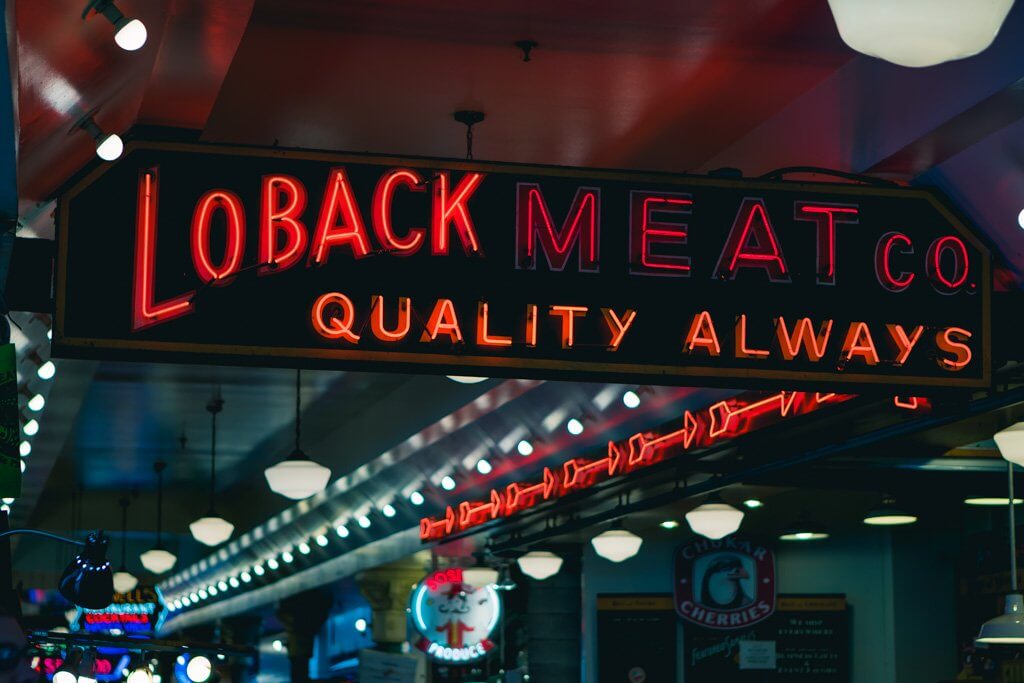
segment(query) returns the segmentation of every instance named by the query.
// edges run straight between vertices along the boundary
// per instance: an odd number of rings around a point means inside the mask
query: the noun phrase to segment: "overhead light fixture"
[[[828,0],[842,40],[854,50],[904,67],[925,67],[976,55],[990,46],[998,33],[1014,0],[973,0],[967,3],[960,0]]]
[[[19,450],[21,457],[26,457],[30,455],[32,451],[32,447],[30,442],[22,440],[19,446]]]
[[[102,532],[89,533],[82,549],[61,575],[58,586],[60,594],[71,603],[89,609],[97,610],[106,608],[112,601],[114,591],[111,564],[106,558],[108,539]],[[59,537],[54,537],[60,540],[66,540]]]
[[[384,516],[388,518],[394,517],[397,513],[396,508],[391,504],[389,503],[382,506],[381,511]]]
[[[1004,613],[983,623],[975,642],[985,644],[1008,644],[1017,645],[1024,644],[1024,597],[1018,591],[1015,505],[1008,505],[1008,533],[1010,560],[1010,592],[1005,598]],[[1008,499],[1014,499],[1014,478],[1013,463],[1008,461]]]
[[[611,529],[607,530],[591,539],[591,543],[597,555],[603,558],[616,563],[622,562],[637,555],[643,543],[643,538],[624,529],[619,526],[620,522],[616,521]]]
[[[517,447],[517,451],[521,456],[526,457],[532,455],[534,451],[533,445],[527,439],[523,439],[518,442]]]
[[[622,395],[622,401],[625,406],[630,409],[636,409],[640,404],[640,398],[636,391],[628,390]]]
[[[1005,506],[1009,504],[1009,499],[1005,497],[996,497],[976,496],[963,499],[965,504],[975,506]],[[1020,498],[1013,498],[1013,505],[1019,505],[1024,503],[1024,499]]]
[[[660,527],[667,530],[671,530],[679,527],[679,522],[674,520],[667,520],[660,523]]]
[[[918,517],[896,507],[895,501],[892,497],[884,496],[882,506],[868,512],[863,520],[865,524],[875,526],[896,526],[913,524],[918,521]]]
[[[414,505],[418,506],[423,504],[425,500],[423,494],[419,491],[414,491],[409,494],[409,501]]]
[[[508,564],[502,564],[499,570],[499,577],[497,581],[493,586],[496,591],[510,591],[516,589],[517,585],[511,574],[510,569]]]
[[[357,517],[357,522],[360,527],[364,529],[368,529],[371,525],[371,519],[366,515],[361,515]]]
[[[301,427],[301,370],[296,370],[296,409],[295,432],[295,449],[286,459],[266,469],[265,476],[272,491],[294,500],[301,500],[323,491],[329,482],[331,470],[311,460],[300,448]]]
[[[347,527],[343,524],[337,526],[335,530],[337,535],[342,538],[347,538],[350,533]]]
[[[357,618],[354,622],[354,627],[357,632],[361,633],[365,633],[368,628],[368,621],[364,618]]]
[[[329,541],[327,536],[323,534],[316,535],[315,541],[319,547],[325,547],[328,545]]]
[[[186,674],[189,680],[193,683],[204,683],[210,679],[213,671],[212,663],[206,656],[198,655],[190,658],[186,667]]]
[[[126,536],[128,509],[131,501],[126,497],[122,497],[119,501],[121,508],[122,519],[121,548],[121,562],[118,571],[113,574],[113,585],[114,589],[117,593],[124,594],[128,593],[135,589],[138,583],[138,578],[126,570]]]
[[[98,157],[105,161],[114,161],[122,155],[124,148],[123,139],[115,133],[106,133],[98,126],[93,117],[97,110],[94,110],[86,114],[75,123],[70,133],[74,133],[78,130],[83,130],[91,136],[95,143],[95,150]],[[48,361],[41,366],[37,372],[42,379],[50,379],[42,374],[48,362],[52,366],[52,361]],[[52,378],[52,371],[48,370]]]
[[[692,531],[697,534],[713,540],[718,540],[738,531],[741,525],[744,515],[742,511],[726,503],[717,493],[712,493],[704,503],[686,513],[685,518]]]
[[[47,360],[38,367],[37,371],[37,375],[40,379],[49,380],[55,377],[56,367],[52,360]]]
[[[476,467],[477,471],[482,475],[486,475],[492,472],[492,466],[487,459],[482,459],[477,462]]]
[[[805,510],[801,514],[800,518],[789,526],[778,538],[783,541],[790,541],[801,542],[828,539],[829,535],[825,529],[820,525],[813,521],[809,513]]]
[[[162,574],[172,569],[176,562],[176,556],[165,549],[162,544],[162,478],[166,463],[158,460],[153,466],[157,476],[157,527],[156,542],[155,547],[140,554],[140,560],[146,569],[155,574]],[[184,450],[184,435],[182,435],[181,442]]]
[[[474,553],[475,565],[463,569],[463,582],[475,588],[483,588],[495,584],[498,580],[498,570],[487,565],[485,554],[481,552]]]
[[[456,487],[456,483],[453,477],[446,475],[441,480],[440,484],[443,489],[447,491],[453,491]]]
[[[147,29],[141,20],[127,17],[116,7],[113,0],[89,0],[81,18],[86,19],[93,10],[98,14],[103,15],[114,27],[115,32],[114,37],[116,44],[125,51],[135,51],[143,47],[147,39]]]
[[[304,555],[310,554],[311,548],[307,542],[301,542],[298,546],[299,552]]]
[[[1019,227],[1023,228],[1024,230],[1024,209],[1021,209],[1020,213],[1018,215],[1017,219]]]
[[[194,538],[201,543],[208,546],[216,546],[222,544],[230,538],[234,530],[234,525],[217,514],[215,509],[216,499],[216,452],[217,430],[217,415],[222,411],[224,402],[218,386],[206,407],[211,416],[210,484],[209,499],[209,507],[206,515],[191,523],[189,527]]]
[[[29,399],[27,403],[27,407],[34,412],[38,412],[42,410],[45,405],[45,397],[41,394],[37,393]]]
[[[566,428],[569,433],[574,436],[577,436],[583,433],[584,427],[582,421],[577,418],[570,418],[566,424]]]
[[[24,423],[23,430],[24,434],[28,436],[33,436],[38,433],[39,429],[39,425],[38,421],[34,419],[31,419]]]
[[[544,580],[558,573],[563,563],[562,558],[550,551],[531,551],[517,558],[517,563],[521,571],[527,576],[536,580]]]
[[[761,500],[752,498],[743,501],[744,508],[753,509],[757,509],[761,508],[765,505]]]
[[[1009,462],[1018,465],[1024,465],[1024,422],[1019,422],[997,433],[993,437],[1002,457]]]
[[[147,665],[140,663],[127,675],[126,683],[153,683],[153,677],[152,673]]]
[[[471,376],[451,375],[447,375],[448,379],[461,384],[476,384],[485,381],[490,378],[485,377]]]

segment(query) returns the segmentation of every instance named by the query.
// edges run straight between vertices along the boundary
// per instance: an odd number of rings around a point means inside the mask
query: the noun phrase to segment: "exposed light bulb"
[[[361,633],[365,633],[368,627],[367,619],[361,618],[357,618],[354,623],[354,626],[357,632]]]
[[[116,30],[114,38],[117,45],[126,51],[135,51],[143,47],[147,39],[147,30],[143,22],[138,19],[130,19],[123,22]]]
[[[335,530],[337,535],[342,538],[348,537],[350,533],[348,529],[345,525],[338,525]]]
[[[290,563],[294,561],[294,556],[291,552],[287,550],[281,553],[281,557],[282,561],[286,563]]]
[[[301,542],[298,547],[300,553],[304,555],[310,554],[311,548],[307,542]]]
[[[463,384],[475,384],[486,381],[487,377],[452,375],[447,375],[447,378],[455,382]]]
[[[37,371],[37,375],[40,379],[47,380],[51,379],[55,375],[56,367],[52,360],[48,360],[40,365]]]
[[[414,505],[418,506],[423,504],[425,500],[423,494],[419,491],[413,491],[409,496],[409,501]]]
[[[30,410],[37,412],[43,409],[45,405],[45,398],[42,394],[36,393],[27,403],[27,405]]]
[[[318,546],[322,547],[326,547],[329,541],[327,536],[323,534],[319,534],[315,540]]]
[[[449,491],[453,491],[456,487],[456,483],[453,477],[447,475],[442,478],[441,482],[441,486],[444,490]]]
[[[518,442],[517,447],[517,451],[521,456],[525,457],[529,456],[534,452],[534,448],[532,444],[527,440],[523,439]]]
[[[369,528],[371,525],[371,521],[367,515],[361,515],[357,518],[357,522],[359,526],[365,529]]]
[[[477,462],[476,467],[477,471],[481,474],[486,475],[492,472],[492,467],[488,460],[482,459]]]
[[[32,451],[32,447],[30,442],[26,441],[21,441],[19,448],[20,455],[23,457],[26,457],[30,455]]]
[[[626,407],[632,409],[637,408],[640,404],[640,397],[635,391],[629,390],[623,394],[622,401]]]
[[[124,149],[124,145],[123,141],[119,135],[112,133],[102,138],[96,145],[96,153],[98,157],[106,161],[113,161],[119,158],[122,154]]]
[[[389,503],[382,506],[381,511],[384,516],[390,518],[394,517],[396,514],[396,510],[393,505]]]
[[[576,436],[582,434],[584,430],[584,425],[579,419],[575,418],[571,418],[566,425],[567,430],[571,435]]]
[[[38,433],[39,427],[38,421],[34,419],[30,419],[24,424],[23,431],[25,435],[29,436],[33,436]]]

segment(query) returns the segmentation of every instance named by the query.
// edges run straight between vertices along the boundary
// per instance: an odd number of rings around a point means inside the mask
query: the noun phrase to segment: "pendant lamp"
[[[633,557],[639,553],[643,541],[641,537],[626,530],[621,527],[621,522],[617,520],[611,528],[596,536],[590,541],[597,555],[610,561],[618,563]]]
[[[155,574],[162,574],[172,569],[176,562],[176,556],[165,549],[162,543],[162,478],[163,472],[166,467],[166,463],[158,460],[153,466],[157,476],[157,535],[155,547],[140,554],[140,560],[146,569]],[[181,438],[182,450],[184,450],[185,438],[183,433]]]
[[[563,561],[561,557],[549,551],[531,551],[518,558],[517,563],[521,571],[527,576],[536,580],[544,580],[558,573],[562,565]]]
[[[493,585],[498,582],[499,574],[497,569],[488,566],[484,553],[474,553],[475,561],[475,565],[463,569],[463,582],[476,588],[480,588]]]
[[[295,432],[295,449],[286,459],[266,469],[265,476],[272,491],[294,500],[302,500],[324,490],[329,482],[331,470],[311,460],[300,448],[301,426],[301,370],[296,370],[296,409]]]
[[[829,4],[840,35],[844,42],[856,51],[905,67],[925,67],[978,54],[992,44],[1013,4],[1013,0],[829,0]]]
[[[128,593],[135,589],[138,583],[138,578],[126,570],[126,541],[127,513],[130,501],[127,497],[122,497],[119,501],[122,512],[121,559],[120,566],[117,572],[113,574],[113,585],[116,592],[121,594]]]
[[[705,503],[686,513],[685,517],[692,531],[697,534],[713,540],[718,540],[736,532],[740,528],[744,515],[742,511],[726,503],[718,494],[714,493],[709,496]]]
[[[896,507],[895,499],[889,496],[885,496],[881,507],[872,510],[867,513],[863,521],[866,525],[877,526],[898,526],[912,524],[918,522],[918,517],[911,513]]]
[[[976,643],[989,644],[1006,644],[1019,645],[1024,644],[1024,597],[1018,591],[1016,552],[1016,536],[1015,505],[1008,505],[1010,565],[1011,575],[1010,593],[1005,597],[1004,610],[1003,614],[987,621],[980,628]],[[1008,499],[1013,500],[1014,496],[1013,463],[1008,461]]]
[[[218,388],[206,406],[211,415],[212,426],[211,433],[210,482],[210,492],[209,507],[205,516],[196,520],[190,524],[190,531],[196,540],[208,546],[216,546],[228,540],[233,533],[234,525],[217,514],[215,510],[216,488],[216,429],[217,415],[222,411],[224,402]]]
[[[1003,458],[1009,462],[1017,465],[1024,466],[1024,422],[1019,422],[997,433],[993,437]]]
[[[791,524],[780,534],[779,539],[783,541],[791,541],[802,542],[829,539],[829,533],[819,524],[815,522],[808,511],[804,510],[796,521]]]

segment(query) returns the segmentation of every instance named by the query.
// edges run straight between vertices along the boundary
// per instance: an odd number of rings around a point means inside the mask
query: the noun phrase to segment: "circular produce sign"
[[[413,624],[420,636],[417,647],[431,657],[451,663],[466,662],[485,656],[495,645],[490,639],[501,617],[501,602],[498,594],[492,586],[476,587],[464,582],[462,568],[452,568],[431,573],[417,585],[412,594],[410,609]]]

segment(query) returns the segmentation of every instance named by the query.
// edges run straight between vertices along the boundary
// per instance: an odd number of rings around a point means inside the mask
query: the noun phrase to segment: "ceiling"
[[[100,17],[80,19],[85,0],[17,0],[8,4],[17,95],[21,235],[53,237],[53,193],[95,157],[87,134],[67,132],[89,110],[104,130],[126,132],[160,126],[186,130],[203,141],[457,157],[465,153],[464,129],[450,117],[457,109],[481,109],[488,118],[474,130],[475,158],[502,161],[698,172],[729,166],[754,176],[782,166],[811,165],[938,185],[972,218],[1000,255],[999,288],[1018,290],[1024,277],[1024,252],[1016,216],[1024,205],[1024,4],[1017,3],[993,46],[978,57],[923,70],[904,69],[853,53],[840,40],[824,0],[648,0],[644,2],[501,0],[491,2],[388,0],[117,0],[124,13],[144,19],[150,36],[143,50],[130,54],[115,47],[110,25]],[[204,553],[186,537],[186,524],[207,510],[210,421],[204,405],[218,386],[227,402],[218,420],[218,507],[243,533],[277,517],[290,506],[266,491],[261,471],[292,448],[294,372],[284,370],[60,361],[27,473],[26,496],[14,506],[15,521],[53,529],[120,525],[114,494],[132,493],[132,554],[149,546],[155,525],[153,461],[169,461],[165,529],[177,540],[184,567]],[[302,378],[304,448],[340,477],[367,467],[382,490],[438,475],[440,461],[463,471],[482,442],[501,459],[511,448],[501,440],[526,424],[540,434],[545,416],[591,405],[606,385],[498,382],[462,386],[438,377],[309,371]],[[585,441],[557,446],[569,451],[663,420],[693,395],[691,390],[659,390],[627,419],[616,402],[596,411]],[[540,43],[527,62],[514,43],[524,38]],[[38,571],[46,562],[25,550],[23,566]],[[956,433],[963,443],[985,437],[977,427]],[[357,506],[346,498],[331,514],[347,514]],[[378,504],[375,488],[359,504]],[[445,440],[432,454],[421,446]]]

